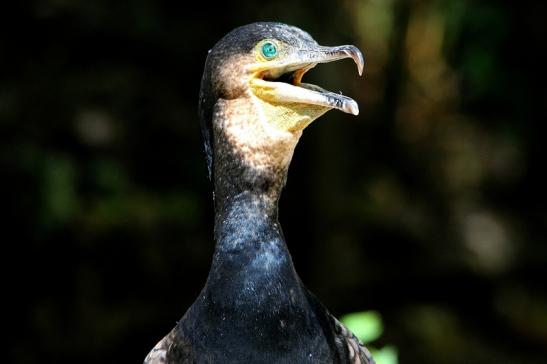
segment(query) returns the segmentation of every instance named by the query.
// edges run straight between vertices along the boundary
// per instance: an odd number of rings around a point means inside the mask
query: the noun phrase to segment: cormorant
[[[221,39],[208,54],[202,79],[199,106],[209,174],[213,182],[215,215],[214,236],[216,247],[207,281],[199,296],[172,331],[155,346],[145,359],[145,363],[374,363],[370,353],[356,337],[330,313],[302,283],[295,270],[278,221],[278,202],[294,150],[304,128],[331,108],[358,115],[358,107],[355,101],[340,94],[329,92],[317,86],[301,82],[302,76],[315,65],[345,58],[353,58],[361,75],[364,64],[362,53],[353,45],[333,47],[320,46],[309,34],[295,27],[279,23],[260,22],[236,28]]]

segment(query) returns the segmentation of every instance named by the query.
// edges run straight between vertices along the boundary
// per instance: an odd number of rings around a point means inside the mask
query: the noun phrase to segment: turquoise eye
[[[277,55],[277,51],[276,47],[273,43],[269,42],[265,43],[264,43],[262,47],[262,53],[264,56],[265,57],[269,59],[274,57]]]

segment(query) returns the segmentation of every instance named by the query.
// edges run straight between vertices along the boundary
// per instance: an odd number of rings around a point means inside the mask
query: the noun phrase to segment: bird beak
[[[282,56],[277,60],[261,62],[251,65],[250,70],[253,75],[250,81],[251,88],[256,96],[267,103],[266,108],[271,114],[271,106],[280,106],[285,109],[277,115],[273,121],[281,122],[283,129],[292,130],[301,130],[315,119],[330,109],[336,109],[358,116],[359,110],[357,103],[352,99],[341,94],[330,92],[318,86],[301,82],[303,75],[319,63],[326,63],[346,58],[352,58],[356,64],[360,76],[363,72],[364,64],[364,57],[357,47],[350,45],[344,45],[335,47],[329,47],[317,46],[310,49],[300,49],[290,55]],[[291,111],[301,116],[300,120],[295,119],[287,121],[287,111]],[[283,120],[279,120],[280,115]]]
[[[320,46],[315,49],[300,51],[300,57],[307,60],[312,63],[326,63],[346,58],[352,58],[356,64],[359,75],[362,75],[364,66],[364,58],[360,50],[356,47],[352,45],[343,45],[345,46],[329,47],[322,47]]]

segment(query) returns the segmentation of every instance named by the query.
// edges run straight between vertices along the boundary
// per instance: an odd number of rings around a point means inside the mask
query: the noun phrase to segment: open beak
[[[268,103],[307,105],[314,105],[324,110],[322,114],[330,109],[337,109],[357,116],[359,112],[357,103],[352,99],[343,95],[325,90],[318,86],[301,82],[303,76],[306,72],[320,63],[326,63],[346,58],[352,58],[356,64],[359,74],[362,74],[364,66],[364,57],[358,48],[352,45],[345,45],[334,47],[317,46],[310,49],[301,49],[286,57],[277,60],[262,62],[252,65],[250,70],[255,74],[250,82],[254,93]]]

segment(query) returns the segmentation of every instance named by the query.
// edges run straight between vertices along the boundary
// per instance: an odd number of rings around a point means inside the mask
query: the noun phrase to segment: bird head
[[[287,169],[296,144],[304,129],[314,120],[329,110],[336,109],[355,115],[359,114],[357,103],[349,97],[327,91],[318,86],[301,82],[304,74],[319,63],[326,63],[345,58],[353,58],[361,75],[364,64],[363,54],[354,46],[348,45],[332,47],[321,46],[306,32],[296,27],[278,23],[254,23],[235,29],[222,38],[208,54],[201,86],[200,101],[200,111],[210,167],[215,153],[221,149],[255,171]]]

